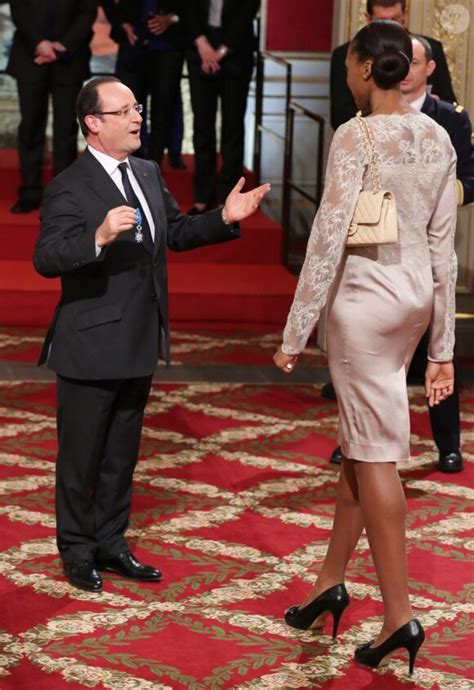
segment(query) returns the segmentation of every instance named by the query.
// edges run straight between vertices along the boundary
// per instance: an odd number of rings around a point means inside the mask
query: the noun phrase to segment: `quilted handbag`
[[[356,119],[364,135],[364,142],[368,156],[369,168],[371,173],[373,190],[360,191],[357,203],[349,228],[346,245],[352,247],[396,243],[398,236],[398,228],[396,204],[395,198],[392,192],[381,188],[380,178],[375,159],[375,155],[371,132],[367,124],[359,114]]]

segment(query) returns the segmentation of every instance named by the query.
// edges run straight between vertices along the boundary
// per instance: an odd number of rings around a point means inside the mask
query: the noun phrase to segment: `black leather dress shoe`
[[[440,453],[437,468],[439,471],[447,473],[455,473],[463,471],[463,459],[461,454],[459,451],[455,451],[447,454]]]
[[[168,155],[169,166],[173,169],[178,170],[186,170],[187,166],[184,160],[181,155],[177,155],[169,154]]]
[[[162,579],[162,575],[160,571],[152,566],[141,564],[130,551],[125,551],[118,555],[110,558],[99,561],[97,565],[98,569],[116,573],[126,578],[134,579],[144,581],[158,581]]]
[[[341,464],[342,462],[343,455],[342,454],[341,447],[339,446],[335,448],[330,457],[329,462],[333,464]]]
[[[335,390],[332,383],[330,382],[323,385],[320,392],[321,396],[321,397],[332,400],[337,400]]]
[[[65,574],[67,577],[71,585],[79,589],[92,592],[102,592],[102,580],[92,561],[84,560],[85,561],[75,560],[71,562],[63,564]]]
[[[39,209],[41,202],[37,201],[24,200],[18,199],[12,207],[11,206],[10,212],[15,214],[28,213],[34,210]]]
[[[199,207],[194,204],[186,213],[186,214],[190,216],[199,215],[203,214],[212,209],[212,205],[208,204],[206,204],[203,208]]]

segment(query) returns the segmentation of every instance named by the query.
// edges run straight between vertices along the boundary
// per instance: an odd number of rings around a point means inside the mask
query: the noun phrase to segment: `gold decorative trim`
[[[443,13],[446,9],[447,5],[446,0],[435,0],[433,12],[432,37],[441,41],[445,52],[453,84],[454,91],[463,103],[465,99],[466,58],[470,55],[468,53],[469,25],[462,33],[454,33],[446,23],[443,18]],[[456,4],[463,6],[471,16],[472,22],[472,4],[471,0],[456,0]]]

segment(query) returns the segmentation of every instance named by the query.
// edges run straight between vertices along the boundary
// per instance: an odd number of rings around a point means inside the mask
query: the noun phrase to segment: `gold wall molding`
[[[449,3],[444,0],[436,0],[430,20],[431,20],[431,35],[442,42],[452,79],[454,90],[460,102],[466,103],[470,96],[468,92],[468,63],[471,62],[471,79],[472,77],[472,52],[474,33],[473,3],[469,0],[456,0],[456,3]],[[462,13],[458,16],[458,26],[449,23],[449,13],[450,7],[455,8],[465,8],[464,16],[468,18],[468,26],[462,31],[457,31],[464,26]]]

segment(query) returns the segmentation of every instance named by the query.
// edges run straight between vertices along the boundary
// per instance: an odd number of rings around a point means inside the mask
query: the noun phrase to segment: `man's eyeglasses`
[[[116,111],[95,111],[92,115],[113,115],[118,116],[123,118],[128,117],[135,111],[140,115],[143,111],[143,104],[135,104],[132,106],[126,107]]]

